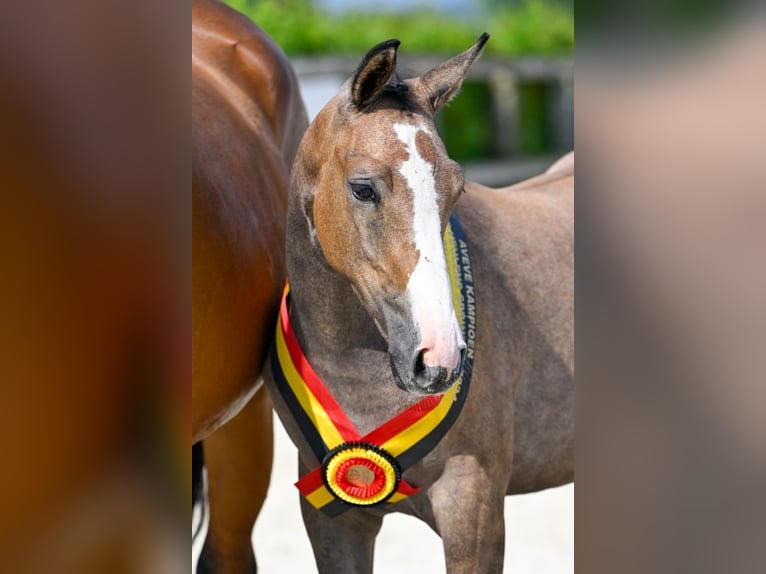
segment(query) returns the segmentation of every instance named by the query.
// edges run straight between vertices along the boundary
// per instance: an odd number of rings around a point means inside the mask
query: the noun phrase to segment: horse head
[[[465,186],[462,168],[450,159],[434,125],[434,114],[455,96],[467,72],[480,53],[489,36],[484,33],[472,48],[414,79],[401,79],[396,70],[397,40],[390,40],[373,47],[337,94],[318,115],[304,138],[292,182],[305,190],[300,198],[314,244],[318,246],[330,267],[345,278],[387,342],[391,363],[399,387],[411,393],[435,394],[447,391],[459,376],[466,349],[453,304],[442,238],[449,218]]]

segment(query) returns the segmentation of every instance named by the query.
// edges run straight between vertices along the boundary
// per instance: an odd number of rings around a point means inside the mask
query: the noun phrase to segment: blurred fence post
[[[548,103],[548,114],[551,119],[551,125],[554,149],[564,151],[574,149],[574,81],[573,74],[563,74],[552,83],[551,96]]]
[[[494,146],[494,152],[497,157],[511,158],[518,153],[518,89],[516,75],[509,68],[497,67],[488,72],[487,82],[491,93]]]

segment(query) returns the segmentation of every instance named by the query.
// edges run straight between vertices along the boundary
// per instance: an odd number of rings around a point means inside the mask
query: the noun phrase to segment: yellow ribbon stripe
[[[333,423],[330,417],[304,382],[294,365],[291,358],[282,332],[281,325],[278,325],[276,335],[276,344],[279,361],[283,371],[284,377],[298,401],[325,443],[330,450],[345,442]]]
[[[397,457],[417,443],[429,434],[444,418],[450,409],[460,386],[456,385],[443,395],[438,405],[425,416],[417,420],[411,425],[381,445],[381,447],[395,457]]]
[[[317,489],[309,494],[305,496],[306,500],[316,508],[321,508],[335,500],[335,496],[323,485],[322,487]]]
[[[445,232],[444,243],[445,253],[448,271],[450,279],[453,304],[456,315],[462,329],[464,326],[465,317],[462,303],[457,244],[452,230],[452,226],[448,225]]]

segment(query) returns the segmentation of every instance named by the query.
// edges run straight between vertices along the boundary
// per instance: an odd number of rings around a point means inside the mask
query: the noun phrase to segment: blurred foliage
[[[500,55],[551,55],[572,53],[574,43],[574,20],[572,12],[567,6],[544,0],[523,0],[508,7],[497,8],[486,18],[473,20],[447,15],[425,7],[402,13],[371,13],[353,10],[336,15],[324,11],[312,0],[225,0],[228,4],[247,15],[272,36],[289,55],[321,53],[363,53],[378,42],[395,37],[402,40],[408,53],[453,53],[462,51],[472,44],[482,32],[487,31],[493,36],[486,49],[486,53]]]
[[[472,160],[490,157],[494,154],[491,111],[491,95],[488,85],[484,83],[465,81],[463,85],[459,96],[449,105],[444,108],[436,118],[440,133],[450,156],[458,161]]]
[[[459,96],[438,114],[436,120],[440,133],[451,158],[460,161],[471,161],[499,157],[495,145],[492,111],[492,95],[487,83],[465,81]],[[556,150],[552,135],[551,119],[549,114],[550,86],[540,82],[531,82],[518,85],[519,109],[517,131],[514,138],[517,142],[517,154],[522,155],[550,154],[561,150]]]
[[[574,43],[574,20],[571,3],[564,0],[514,0],[510,2],[486,0],[477,4],[476,13],[468,17],[446,14],[427,7],[417,7],[405,12],[368,12],[352,9],[339,13],[326,11],[317,0],[223,0],[248,16],[271,35],[288,55],[349,54],[360,57],[376,43],[394,37],[401,39],[406,54],[442,54],[451,56],[468,48],[482,32],[487,31],[493,36],[485,49],[486,54],[502,57],[529,55],[538,56],[572,55]],[[464,82],[461,95],[436,117],[439,129],[451,157],[459,161],[483,159],[497,156],[492,113],[492,94],[486,82]],[[519,154],[552,153],[547,103],[547,87],[541,84],[523,85],[519,86],[519,123],[516,127]]]
[[[526,154],[534,154],[551,153],[552,145],[547,104],[549,99],[547,92],[549,88],[545,83],[534,82],[519,85],[519,108],[520,106],[518,133],[519,137],[519,152]]]

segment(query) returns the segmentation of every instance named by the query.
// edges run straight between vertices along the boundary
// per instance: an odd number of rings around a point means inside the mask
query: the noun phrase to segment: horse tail
[[[195,541],[202,530],[205,519],[206,504],[204,498],[203,470],[204,466],[203,443],[200,441],[192,445],[192,508],[199,503],[200,505],[200,516],[199,523],[192,533],[192,541]]]

